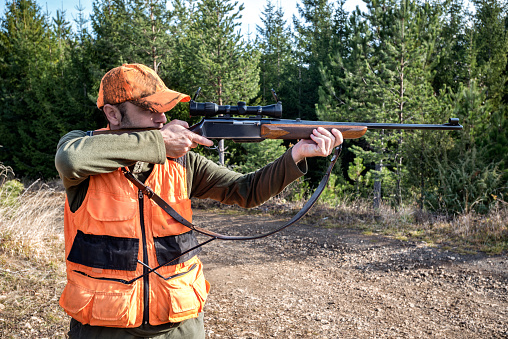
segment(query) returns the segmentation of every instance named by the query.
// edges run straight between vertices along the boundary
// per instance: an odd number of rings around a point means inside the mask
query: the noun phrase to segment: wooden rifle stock
[[[265,124],[261,126],[261,137],[268,139],[308,139],[315,128],[322,127],[331,132],[333,128],[340,130],[344,139],[354,139],[362,137],[367,131],[367,126],[354,126],[336,125],[332,126],[328,125],[308,125],[280,124],[275,123],[271,124]]]

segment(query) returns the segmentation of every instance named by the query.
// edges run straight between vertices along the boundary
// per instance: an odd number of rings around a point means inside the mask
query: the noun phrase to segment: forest
[[[90,130],[103,127],[106,122],[95,104],[101,77],[110,69],[125,63],[142,63],[155,69],[169,88],[192,95],[201,87],[200,100],[230,105],[242,100],[253,106],[275,103],[270,90],[275,90],[283,104],[283,118],[351,122],[420,123],[446,123],[450,117],[460,118],[463,131],[368,131],[364,138],[347,141],[324,198],[329,200],[357,198],[393,206],[415,206],[420,209],[451,215],[472,212],[483,214],[506,205],[508,189],[508,86],[507,3],[497,0],[444,0],[440,1],[388,0],[365,1],[367,10],[346,12],[343,1],[301,0],[298,5],[298,15],[287,21],[282,10],[272,0],[267,0],[263,12],[248,15],[259,15],[263,21],[254,34],[243,35],[239,28],[244,9],[241,2],[225,0],[94,0],[92,14],[87,18],[82,11],[73,24],[61,10],[50,17],[35,0],[6,0],[6,11],[0,16],[0,163],[12,169],[18,178],[50,180],[58,176],[53,162],[58,139],[73,129]],[[290,144],[271,139],[258,144],[227,144],[226,165],[238,171],[253,171],[284,152]],[[327,159],[309,161],[309,174],[292,198],[297,199],[318,183]],[[182,103],[168,113],[168,118],[197,122],[196,118],[189,118],[188,105]],[[217,158],[216,153],[200,148],[208,157]]]

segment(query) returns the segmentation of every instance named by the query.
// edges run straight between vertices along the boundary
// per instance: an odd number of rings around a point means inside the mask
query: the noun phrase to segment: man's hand
[[[213,141],[199,135],[188,130],[189,126],[187,122],[179,120],[173,120],[162,127],[160,131],[163,137],[165,145],[167,157],[174,158],[178,158],[184,155],[193,148],[197,147],[198,143],[205,146],[213,146]]]
[[[332,129],[332,133],[321,127],[314,130],[309,139],[300,140],[292,149],[292,157],[296,164],[307,157],[311,157],[318,156],[325,157],[331,154],[334,148],[343,143],[343,137],[340,131],[336,129]]]

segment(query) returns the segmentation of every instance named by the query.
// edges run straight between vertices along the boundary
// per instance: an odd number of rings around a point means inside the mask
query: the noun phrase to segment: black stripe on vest
[[[201,252],[202,248],[198,248],[184,255],[176,260],[171,261],[182,253],[199,244],[192,230],[190,231],[179,235],[162,237],[154,238],[157,260],[159,265],[167,264],[174,265],[185,262]]]
[[[78,230],[69,254],[67,259],[71,262],[95,268],[104,269],[135,271],[137,266],[137,260],[139,245],[139,239],[134,238],[112,237],[114,236],[86,234]]]

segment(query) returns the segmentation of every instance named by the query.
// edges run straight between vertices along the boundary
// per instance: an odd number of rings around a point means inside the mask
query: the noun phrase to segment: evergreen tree
[[[273,98],[270,89],[274,89],[278,94],[282,94],[284,98],[284,102],[290,103],[294,100],[286,94],[289,93],[288,89],[291,85],[292,80],[291,75],[293,68],[291,67],[296,61],[293,56],[292,33],[285,20],[283,19],[284,13],[281,8],[275,8],[271,0],[268,0],[261,18],[263,25],[257,27],[258,37],[258,48],[261,52],[260,63],[260,81],[262,104],[265,105],[273,102]],[[284,105],[285,110],[287,105]]]
[[[441,93],[449,88],[453,91],[457,91],[461,83],[466,83],[470,77],[470,68],[468,64],[467,53],[469,42],[470,29],[468,26],[470,13],[468,13],[466,4],[464,0],[454,0],[444,3],[443,14],[443,26],[437,40],[435,56],[433,87],[436,93]]]
[[[187,32],[178,39],[177,46],[178,54],[183,62],[179,64],[182,76],[185,76],[187,92],[191,93],[201,86],[203,98],[221,104],[234,104],[238,101],[248,101],[254,98],[258,92],[259,74],[258,64],[259,54],[252,44],[243,40],[240,31],[236,28],[240,27],[241,11],[245,8],[241,4],[238,8],[238,2],[211,0],[202,0],[197,2],[195,11],[191,17]]]
[[[95,37],[93,47],[93,51],[96,60],[95,63],[97,68],[96,73],[103,74],[113,68],[127,62],[134,62],[136,58],[135,46],[126,42],[126,39],[134,33],[131,18],[132,13],[129,11],[128,0],[94,0],[93,5],[93,11],[91,15],[91,26]]]
[[[350,46],[345,45],[343,55],[332,55],[332,69],[322,68],[323,86],[320,93],[318,112],[320,118],[338,120],[339,117],[359,121],[402,123],[442,122],[444,117],[439,117],[439,106],[435,99],[431,84],[432,78],[431,67],[437,33],[439,29],[439,8],[411,1],[373,1],[367,3],[368,12],[363,14],[357,11],[350,18],[352,33]],[[392,197],[397,204],[402,203],[404,173],[408,173],[405,144],[418,137],[418,132],[407,135],[399,131],[370,131],[365,135],[366,145],[352,147],[357,156],[361,157],[365,163],[375,164],[375,201],[376,207],[381,193],[381,179],[385,182],[382,193],[386,197]],[[416,164],[413,147],[411,147],[412,164]]]
[[[90,130],[103,127],[106,119],[96,106],[97,96],[100,83],[103,73],[98,69],[94,45],[95,41],[88,30],[88,20],[84,15],[84,6],[78,6],[78,15],[75,21],[77,31],[72,33],[68,39],[69,48],[68,57],[65,64],[65,74],[64,78],[67,83],[61,88],[66,91],[65,99],[67,101],[61,105],[61,115],[65,122],[65,127],[61,133],[65,133],[72,129]]]
[[[478,0],[473,2],[477,8],[473,19],[474,25],[473,45],[474,47],[475,67],[473,75],[478,81],[482,89],[486,94],[486,101],[480,105],[488,107],[483,115],[476,117],[472,133],[476,139],[477,145],[485,149],[485,153],[492,162],[498,165],[505,174],[504,187],[508,186],[508,145],[506,141],[506,129],[508,125],[508,96],[507,85],[508,75],[507,69],[508,38],[506,26],[506,4],[491,0]]]
[[[506,69],[508,40],[505,25],[506,13],[500,2],[495,0],[475,0],[476,12],[473,19],[475,31],[474,38],[474,46],[476,50],[476,72],[472,75],[478,78],[484,86],[488,88],[488,98],[493,101],[494,109],[496,109],[506,92],[506,83],[507,79],[504,73]]]
[[[485,147],[478,142],[483,136],[476,134],[476,122],[487,113],[493,111],[487,98],[487,90],[478,85],[479,80],[473,79],[467,85],[461,84],[457,92],[451,92],[445,99],[449,105],[453,115],[461,118],[465,129],[457,134],[452,143],[447,143],[447,139],[437,140],[438,144],[444,150],[439,157],[435,157],[434,176],[437,181],[436,187],[428,192],[427,202],[432,209],[448,213],[468,213],[472,211],[486,213],[490,207],[495,201],[492,195],[506,195],[506,179],[503,179],[497,160],[490,157]],[[497,130],[498,126],[493,126],[493,130]],[[500,136],[501,141],[506,136]]]
[[[328,64],[328,57],[331,53],[335,39],[334,22],[334,6],[326,0],[302,0],[302,4],[297,4],[298,10],[301,20],[293,18],[295,29],[297,47],[298,69],[298,110],[295,117],[314,121],[316,117],[315,106],[318,100],[318,89],[320,85],[320,77],[319,66],[323,65],[325,68]]]
[[[18,0],[7,3],[7,11],[2,21],[1,31],[3,47],[5,47],[4,61],[1,71],[2,106],[0,110],[0,133],[2,137],[0,143],[4,146],[0,161],[14,167],[18,175],[53,177],[56,173],[53,166],[55,146],[59,138],[58,128],[59,124],[59,116],[54,111],[51,99],[58,96],[58,89],[62,79],[61,65],[65,54],[62,43],[66,25],[61,20],[58,24],[60,36],[55,36],[48,19],[42,12],[39,6],[33,0]]]
[[[186,80],[184,92],[191,93],[201,86],[202,92],[201,100],[214,102],[220,105],[227,104],[235,104],[239,101],[248,102],[258,94],[259,88],[259,53],[252,43],[244,41],[238,28],[243,5],[238,6],[238,2],[211,0],[201,0],[196,3],[195,12],[188,17],[178,16],[185,24],[186,31],[178,39],[176,43],[177,54],[181,59],[179,72]],[[219,144],[220,156],[219,163],[224,164],[224,145],[222,140]],[[175,7],[176,13],[183,13],[182,8]],[[179,2],[174,5],[186,5]]]
[[[130,44],[134,46],[134,58],[136,62],[146,64],[159,73],[159,68],[162,63],[170,62],[172,53],[171,44],[171,37],[168,33],[170,28],[171,14],[166,8],[167,4],[166,0],[129,0],[129,11],[131,13],[131,23],[132,27],[131,34],[126,36],[125,44]]]

